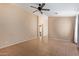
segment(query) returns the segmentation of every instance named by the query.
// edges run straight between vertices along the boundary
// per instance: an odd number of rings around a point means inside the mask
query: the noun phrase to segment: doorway
[[[38,15],[38,22],[37,20],[38,26],[38,39],[45,42],[48,42],[48,16],[44,15],[40,15],[39,17]]]

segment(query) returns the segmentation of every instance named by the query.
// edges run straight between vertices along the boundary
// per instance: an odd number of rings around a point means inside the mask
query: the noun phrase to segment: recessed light
[[[54,14],[58,14],[58,12],[54,12]]]

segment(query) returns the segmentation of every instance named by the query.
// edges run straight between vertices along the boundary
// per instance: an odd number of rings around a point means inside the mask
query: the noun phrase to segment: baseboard
[[[26,40],[22,40],[15,42],[13,42],[9,44],[6,44],[2,46],[0,46],[0,49],[4,48],[17,44],[27,41],[32,40],[34,39],[29,38],[26,39],[28,40],[24,39]],[[33,38],[35,39],[37,38]]]

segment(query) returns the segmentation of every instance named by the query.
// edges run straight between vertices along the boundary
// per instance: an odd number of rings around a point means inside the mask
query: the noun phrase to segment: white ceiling
[[[43,7],[46,8],[50,9],[50,11],[43,11],[44,13],[45,14],[49,16],[73,16],[77,13],[79,12],[79,3],[45,3],[47,4]],[[30,12],[34,12],[32,11],[37,10],[35,9],[30,7],[30,6],[34,6],[38,7],[38,4],[36,3],[19,3],[16,5],[21,6],[23,7],[21,8],[26,8],[24,9]],[[39,15],[39,12],[34,13],[37,15]],[[57,11],[58,14],[56,14]]]

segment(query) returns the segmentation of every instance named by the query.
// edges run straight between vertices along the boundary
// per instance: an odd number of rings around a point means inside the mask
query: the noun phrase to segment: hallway
[[[43,40],[41,41],[37,39],[33,39],[35,40],[31,40],[21,43],[11,46],[1,49],[0,50],[0,55],[11,56],[23,56],[21,55],[26,56],[47,56],[45,55],[54,56],[61,56],[61,55],[65,56],[69,55],[67,56],[74,56],[75,54],[75,56],[79,55],[79,52],[78,54],[79,50],[78,51],[77,46],[75,44],[68,42],[61,41],[53,39],[51,41],[50,39],[48,43]]]

